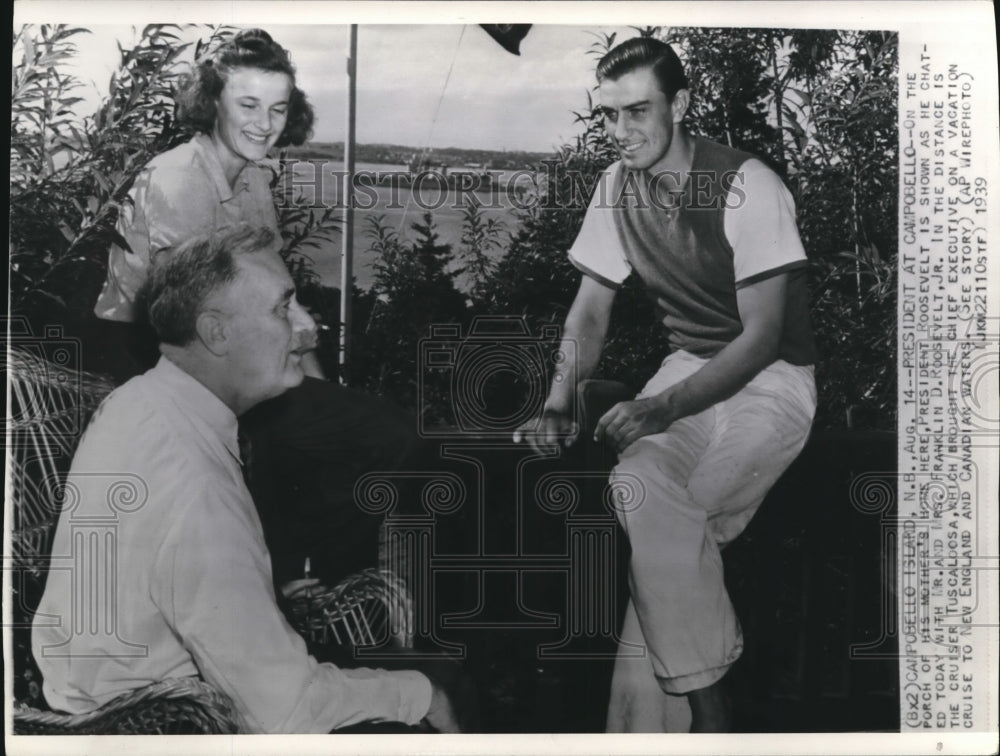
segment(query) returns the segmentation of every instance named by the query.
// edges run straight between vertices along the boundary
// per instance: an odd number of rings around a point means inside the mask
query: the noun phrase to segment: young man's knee
[[[675,485],[683,485],[685,463],[679,450],[653,442],[645,438],[640,438],[623,452],[611,473],[611,481],[620,481],[621,485],[626,486],[636,479],[656,485],[662,483],[668,487]]]

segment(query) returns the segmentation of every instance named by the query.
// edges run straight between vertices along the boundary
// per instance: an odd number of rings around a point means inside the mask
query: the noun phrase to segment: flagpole
[[[348,88],[347,96],[346,133],[344,148],[344,186],[341,194],[344,204],[343,210],[341,284],[340,299],[340,332],[339,377],[340,383],[346,385],[349,381],[350,355],[352,315],[353,249],[354,191],[353,182],[355,168],[356,80],[357,40],[357,24],[350,24],[349,47],[347,62]]]

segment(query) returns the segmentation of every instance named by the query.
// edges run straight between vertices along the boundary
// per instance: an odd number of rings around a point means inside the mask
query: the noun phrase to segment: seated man
[[[260,402],[302,382],[302,355],[315,324],[296,301],[293,285],[270,231],[243,227],[190,241],[154,261],[148,287],[149,318],[160,339],[162,356],[155,367],[115,390],[96,413],[74,457],[53,545],[54,559],[72,554],[71,569],[52,568],[33,626],[32,649],[43,675],[45,698],[53,708],[72,713],[88,712],[124,693],[162,679],[199,675],[231,698],[247,732],[259,733],[321,733],[371,720],[416,724],[424,720],[439,731],[458,731],[449,696],[421,672],[341,668],[316,662],[277,607],[269,557],[254,504],[243,481],[236,418]]]

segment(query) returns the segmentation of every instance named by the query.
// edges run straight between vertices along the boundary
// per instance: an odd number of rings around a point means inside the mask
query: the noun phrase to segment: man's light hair
[[[236,257],[277,249],[276,233],[267,228],[244,224],[209,234],[195,237],[174,248],[166,248],[155,253],[151,262],[149,275],[141,298],[148,314],[149,321],[162,343],[185,346],[195,339],[197,318],[203,311],[206,302],[213,294],[234,281],[239,273]]]

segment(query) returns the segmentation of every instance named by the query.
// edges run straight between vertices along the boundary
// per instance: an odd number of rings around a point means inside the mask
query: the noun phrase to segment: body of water
[[[506,191],[475,191],[471,189],[458,190],[448,186],[436,175],[427,177],[414,186],[407,185],[410,181],[389,180],[388,175],[395,173],[399,178],[408,172],[405,165],[358,163],[355,171],[365,174],[364,184],[356,189],[354,220],[354,275],[358,286],[364,289],[370,288],[373,281],[372,264],[374,256],[369,250],[371,239],[367,232],[374,217],[383,216],[385,223],[407,241],[416,237],[410,226],[422,220],[423,213],[431,211],[440,243],[449,244],[457,251],[460,245],[464,208],[472,201],[480,201],[484,218],[496,218],[503,226],[503,246],[506,247],[507,233],[516,230],[515,203]],[[342,206],[341,172],[344,166],[338,161],[315,161],[297,164],[294,169],[297,192],[319,206],[334,207]],[[334,241],[311,254],[315,269],[325,285],[340,287],[341,272],[341,240],[339,235]],[[508,179],[518,179],[511,171],[500,174],[499,184],[505,187]],[[524,185],[531,181],[523,173],[515,185]],[[460,186],[471,186],[471,179]]]

